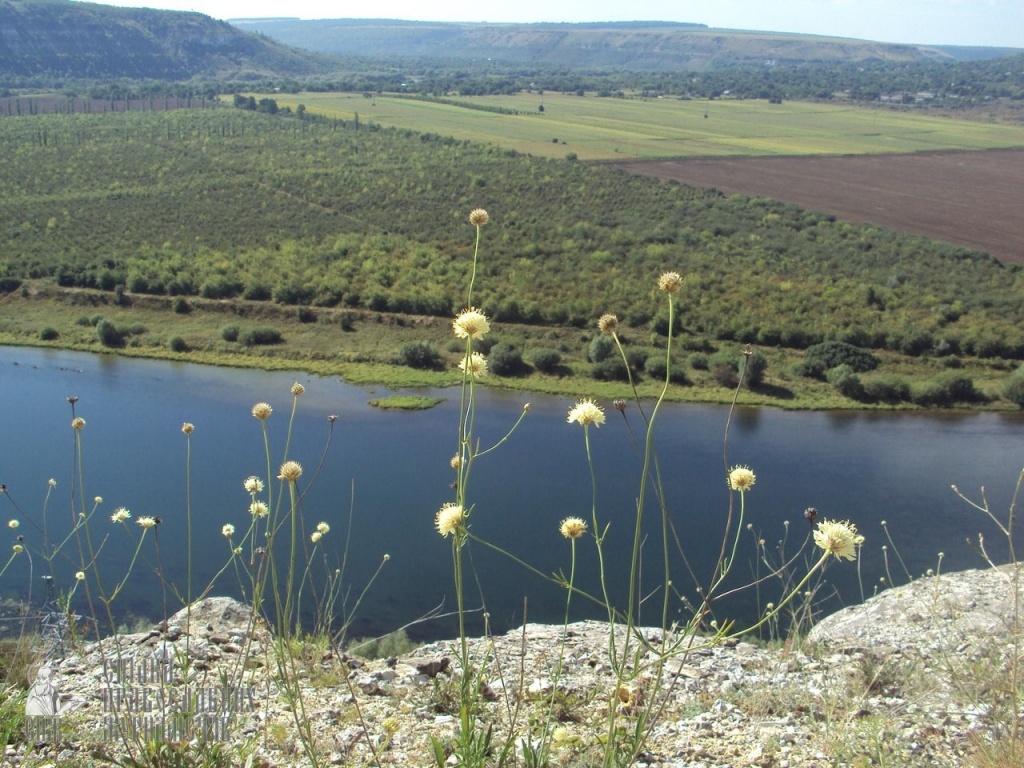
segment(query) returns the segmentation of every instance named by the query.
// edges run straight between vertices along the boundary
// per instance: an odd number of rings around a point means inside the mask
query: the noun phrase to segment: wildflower
[[[384,562],[388,562],[390,559],[390,554],[386,553],[383,556],[383,560]]]
[[[259,420],[264,421],[272,414],[272,408],[268,403],[260,402],[253,406],[252,411],[252,415]]]
[[[323,534],[319,531],[314,531],[311,535],[311,540],[314,544],[319,542],[321,539]]]
[[[857,534],[856,526],[848,521],[836,521],[824,520],[818,523],[818,528],[814,533],[815,544],[826,552],[834,555],[838,558],[852,560],[856,559],[856,547],[864,542],[864,537]]]
[[[603,314],[598,321],[598,327],[600,332],[607,335],[612,335],[617,329],[619,321],[616,315],[612,314]]]
[[[677,272],[671,271],[662,274],[659,278],[658,283],[659,290],[671,294],[675,294],[680,291],[682,284],[682,276]]]
[[[300,382],[296,382],[292,385],[290,390],[293,395],[297,397],[302,395],[305,391],[304,387]]]
[[[452,503],[445,503],[436,514],[435,521],[435,525],[439,533],[445,537],[454,533],[462,527],[465,520],[465,514],[462,506]]]
[[[112,523],[122,522],[131,517],[131,513],[126,507],[121,506],[116,508],[111,516]]]
[[[326,534],[330,531],[330,526],[325,522],[321,522],[316,526],[316,530],[323,535]]]
[[[103,501],[102,497],[101,496],[98,496],[94,497],[94,504],[98,505],[102,503]]]
[[[16,529],[20,526],[20,522],[16,519],[11,519],[8,523],[8,527],[11,529]]]
[[[458,314],[453,322],[453,329],[457,338],[471,338],[477,340],[482,339],[485,334],[489,331],[489,323],[486,317],[480,310],[471,307]]]
[[[531,409],[531,404],[528,402],[523,404],[523,411],[528,413]]]
[[[156,525],[156,521],[154,517],[150,516],[141,516],[136,521],[138,525],[145,529],[151,528]]]
[[[731,469],[728,478],[728,484],[731,489],[742,493],[748,490],[755,484],[756,478],[755,474],[749,467],[743,466],[736,466]]]
[[[20,544],[14,544],[12,547],[12,551],[15,555],[19,554],[23,551],[24,547]]]
[[[569,410],[567,418],[568,423],[577,423],[585,427],[591,424],[595,424],[598,427],[605,422],[605,415],[602,408],[598,405],[589,397],[578,402],[573,408]]]
[[[250,504],[249,511],[252,516],[261,518],[267,516],[269,513],[269,507],[265,502],[259,501],[255,501]]]
[[[616,410],[620,412],[624,412],[627,406],[627,400],[620,398],[616,398],[618,399],[613,400],[613,406]]]
[[[297,480],[302,474],[302,468],[300,464],[294,461],[286,461],[281,466],[278,479],[293,481]]]
[[[243,484],[246,491],[250,493],[259,493],[263,491],[264,487],[262,480],[256,476],[250,476],[245,479]]]
[[[180,430],[186,435],[190,435],[194,430],[194,425],[188,422],[184,422]]]
[[[222,535],[230,539],[234,535],[235,531],[235,526],[229,523],[230,524],[225,524],[222,528]]]
[[[461,360],[458,367],[465,373],[470,375],[478,379],[487,375],[487,362],[483,354],[474,352],[470,356]]]
[[[449,462],[452,469],[458,470],[462,464],[462,458],[460,454],[456,453],[452,457]]]
[[[75,574],[75,578],[76,580],[81,581],[85,580],[86,576],[84,572],[82,571],[77,571]]]
[[[568,517],[561,521],[559,531],[564,537],[570,539],[576,539],[582,536],[586,531],[587,527],[585,522],[581,519],[577,517]]]
[[[48,485],[51,489],[52,488],[56,487],[57,483],[56,479],[50,478],[48,481]]]
[[[809,523],[813,524],[817,518],[818,512],[817,508],[811,507],[807,507],[803,513],[805,518]]]
[[[489,215],[485,209],[473,209],[469,215],[469,219],[471,224],[478,227],[482,226],[488,223],[489,219]]]
[[[71,425],[73,429],[77,431],[81,431],[85,427],[86,423],[84,419],[80,417],[77,417],[72,420]]]

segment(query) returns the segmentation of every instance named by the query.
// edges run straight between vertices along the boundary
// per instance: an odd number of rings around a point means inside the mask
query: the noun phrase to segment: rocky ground
[[[521,738],[538,743],[542,722],[550,722],[551,765],[594,765],[612,701],[620,724],[631,729],[646,715],[651,733],[636,765],[680,768],[762,766],[1014,766],[999,735],[1014,724],[1013,659],[1018,657],[1013,570],[1002,568],[926,577],[824,618],[805,639],[767,647],[739,639],[708,647],[701,640],[666,664],[659,677],[650,667],[620,689],[608,660],[608,626],[597,622],[574,623],[567,628],[531,624],[502,636],[469,643],[481,671],[479,719],[492,727],[496,745],[514,729],[517,765],[523,765]],[[119,751],[114,717],[130,714],[137,729],[175,722],[172,714],[190,696],[193,711],[206,712],[209,728],[219,728],[216,710],[233,713],[230,731],[217,732],[230,765],[281,766],[310,766],[297,734],[291,703],[279,684],[267,630],[248,628],[248,610],[225,598],[214,598],[146,633],[120,636],[84,646],[50,666],[60,720],[60,741],[7,747],[6,764],[14,766],[106,766]],[[304,714],[326,765],[433,766],[432,740],[449,747],[458,729],[459,654],[454,642],[436,642],[399,658],[371,661],[336,656],[328,648],[309,643],[294,652]],[[655,646],[662,641],[660,630],[644,629],[639,635]],[[650,652],[639,657],[641,667],[654,658]],[[36,684],[36,706],[46,687]]]

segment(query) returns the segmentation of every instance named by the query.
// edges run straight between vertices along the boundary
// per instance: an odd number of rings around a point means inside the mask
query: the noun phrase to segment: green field
[[[350,120],[358,113],[360,120],[469,140],[488,142],[536,156],[562,158],[572,151],[581,160],[624,160],[698,156],[738,156],[905,153],[942,150],[971,150],[1024,147],[1024,128],[1002,124],[965,121],[913,111],[871,109],[845,105],[793,102],[773,105],[761,100],[731,100],[629,99],[528,92],[512,96],[454,97],[443,103],[388,96],[369,98],[351,93],[303,93],[296,95],[272,94],[280,106],[305,106],[309,112]],[[465,104],[518,111],[510,114],[467,108]]]

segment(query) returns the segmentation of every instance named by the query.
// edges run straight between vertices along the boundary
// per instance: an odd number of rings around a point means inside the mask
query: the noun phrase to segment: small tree
[[[401,348],[400,355],[403,364],[409,367],[420,369],[431,369],[436,368],[440,365],[441,357],[437,349],[427,342],[421,341],[405,343]]]

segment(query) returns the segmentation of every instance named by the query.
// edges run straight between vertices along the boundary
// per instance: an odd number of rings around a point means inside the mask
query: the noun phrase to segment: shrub
[[[243,295],[244,299],[256,301],[266,301],[271,299],[273,294],[270,288],[265,285],[258,283],[246,286]]]
[[[297,317],[300,323],[314,323],[317,321],[318,317],[316,312],[308,307],[300,307],[297,312]]]
[[[709,364],[708,355],[701,353],[695,353],[689,357],[689,364],[692,369],[697,370],[709,370]]]
[[[714,379],[720,386],[731,389],[736,387],[739,382],[739,376],[735,363],[720,361],[711,364],[711,372]]]
[[[591,374],[594,379],[601,381],[628,381],[629,377],[629,372],[623,360],[618,356],[612,356],[592,365]]]
[[[561,364],[561,355],[557,350],[543,348],[535,351],[532,356],[532,364],[538,371],[549,374],[556,372]]]
[[[111,320],[103,319],[96,324],[96,331],[100,342],[103,346],[113,348],[122,346],[124,343],[124,339],[121,333]]]
[[[221,329],[221,336],[224,341],[231,342],[236,342],[239,338],[239,327],[232,325],[226,326]]]
[[[169,344],[170,348],[173,352],[180,353],[186,352],[189,347],[185,340],[179,336],[171,337]]]
[[[864,387],[859,377],[850,365],[842,364],[829,369],[826,374],[826,379],[838,393],[847,398],[858,400],[864,397]]]
[[[747,387],[756,387],[762,384],[767,366],[767,358],[761,351],[755,350],[747,357],[745,375]]]
[[[951,374],[928,382],[913,390],[911,399],[916,404],[924,406],[948,406],[960,402],[978,402],[986,400],[984,395],[975,388],[973,381],[970,377],[959,374]]]
[[[821,360],[809,359],[805,359],[797,363],[793,367],[793,372],[797,375],[808,378],[820,379],[823,378],[826,370],[825,365]]]
[[[281,333],[276,329],[272,327],[258,327],[249,330],[240,336],[240,342],[246,346],[271,345],[281,343],[283,339]]]
[[[488,364],[490,371],[497,375],[504,376],[513,376],[525,374],[528,369],[522,358],[521,353],[515,346],[507,342],[497,342],[490,351],[488,358]]]
[[[11,277],[4,277],[0,279],[0,293],[9,293],[18,289],[21,285],[21,280]]]
[[[44,341],[51,341],[59,338],[59,332],[54,328],[50,326],[46,326],[39,331],[39,338]]]
[[[1012,376],[1004,382],[1003,391],[1003,397],[1024,410],[1024,375],[1018,374]]]
[[[173,308],[174,312],[180,314],[186,314],[190,313],[192,308],[187,300],[180,296],[173,301]]]
[[[439,367],[441,360],[440,352],[428,342],[418,341],[416,342],[409,342],[403,345],[400,352],[400,357],[403,364],[409,367],[420,369],[431,369]]]
[[[350,332],[354,330],[354,319],[351,313],[345,312],[340,315],[339,324],[342,330],[346,332]]]
[[[804,361],[820,363],[824,371],[843,365],[849,366],[854,373],[859,373],[872,370],[878,366],[878,359],[871,353],[853,345],[838,341],[826,341],[807,348]]]
[[[651,378],[657,380],[664,381],[666,373],[666,364],[664,358],[658,354],[647,358],[644,365],[644,373]],[[681,385],[689,383],[682,366],[673,362],[669,378],[670,382]]]
[[[911,391],[909,386],[905,381],[895,378],[869,380],[863,383],[864,395],[867,399],[878,401],[893,403],[911,400]]]
[[[601,334],[595,336],[591,341],[588,350],[588,360],[592,363],[599,363],[603,361],[613,354],[617,354],[616,347],[612,337]]]

